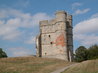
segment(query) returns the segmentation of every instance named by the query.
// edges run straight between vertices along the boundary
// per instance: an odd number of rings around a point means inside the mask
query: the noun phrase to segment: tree
[[[98,45],[94,45],[90,47],[89,50],[89,54],[88,59],[98,59]]]
[[[7,55],[2,49],[1,47],[0,49],[0,58],[7,57]]]
[[[79,62],[84,61],[88,59],[88,51],[84,46],[80,46],[80,47],[76,49],[75,54],[75,61]]]

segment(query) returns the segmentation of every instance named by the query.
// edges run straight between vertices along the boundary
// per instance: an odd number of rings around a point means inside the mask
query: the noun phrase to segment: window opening
[[[51,46],[53,43],[54,42],[50,42]]]
[[[49,36],[50,38],[50,35]]]
[[[47,53],[44,54],[47,55]]]

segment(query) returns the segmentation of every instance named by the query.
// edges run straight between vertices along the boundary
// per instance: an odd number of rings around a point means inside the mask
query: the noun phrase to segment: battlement
[[[54,19],[50,20],[49,21],[47,20],[40,21],[40,26],[44,26],[48,25],[52,24],[51,25],[56,23],[56,20]]]
[[[67,13],[64,11],[57,11],[55,15],[56,15],[56,20],[57,22],[61,21],[66,22],[67,18]]]
[[[40,26],[48,25],[48,20],[44,20],[39,22]]]
[[[40,26],[43,26],[51,24],[55,24],[57,22],[63,21],[64,22],[68,21],[72,21],[72,15],[67,14],[65,11],[58,11],[54,14],[56,15],[54,19],[47,21],[49,20],[46,20],[40,21]]]
[[[54,19],[53,19],[49,21],[49,24],[55,24],[57,21]]]
[[[55,14],[55,15],[60,14],[66,14],[66,15],[68,14],[64,11],[57,11]]]

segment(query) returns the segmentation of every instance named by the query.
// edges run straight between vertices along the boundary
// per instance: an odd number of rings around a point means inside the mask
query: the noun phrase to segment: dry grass
[[[63,61],[64,60],[52,59],[43,58],[29,57],[18,57],[16,58],[6,58],[0,59],[0,73],[49,73],[55,70],[69,65],[70,63],[71,65],[71,63]]]
[[[81,63],[75,65],[71,67],[63,72],[61,73],[98,73],[98,60],[88,60],[90,61],[85,61]]]

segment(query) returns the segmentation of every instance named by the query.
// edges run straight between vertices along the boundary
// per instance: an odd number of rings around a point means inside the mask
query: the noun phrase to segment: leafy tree
[[[88,59],[98,59],[98,45],[94,45],[90,47],[89,50],[89,54]]]
[[[1,47],[0,49],[0,58],[7,57],[7,55],[2,49]]]
[[[75,54],[75,61],[79,62],[92,59],[98,59],[98,45],[94,45],[92,46],[87,49],[83,46],[80,46],[80,47],[76,49]]]
[[[76,49],[75,54],[75,61],[79,62],[84,61],[88,59],[88,51],[84,46],[80,46],[80,47]]]

